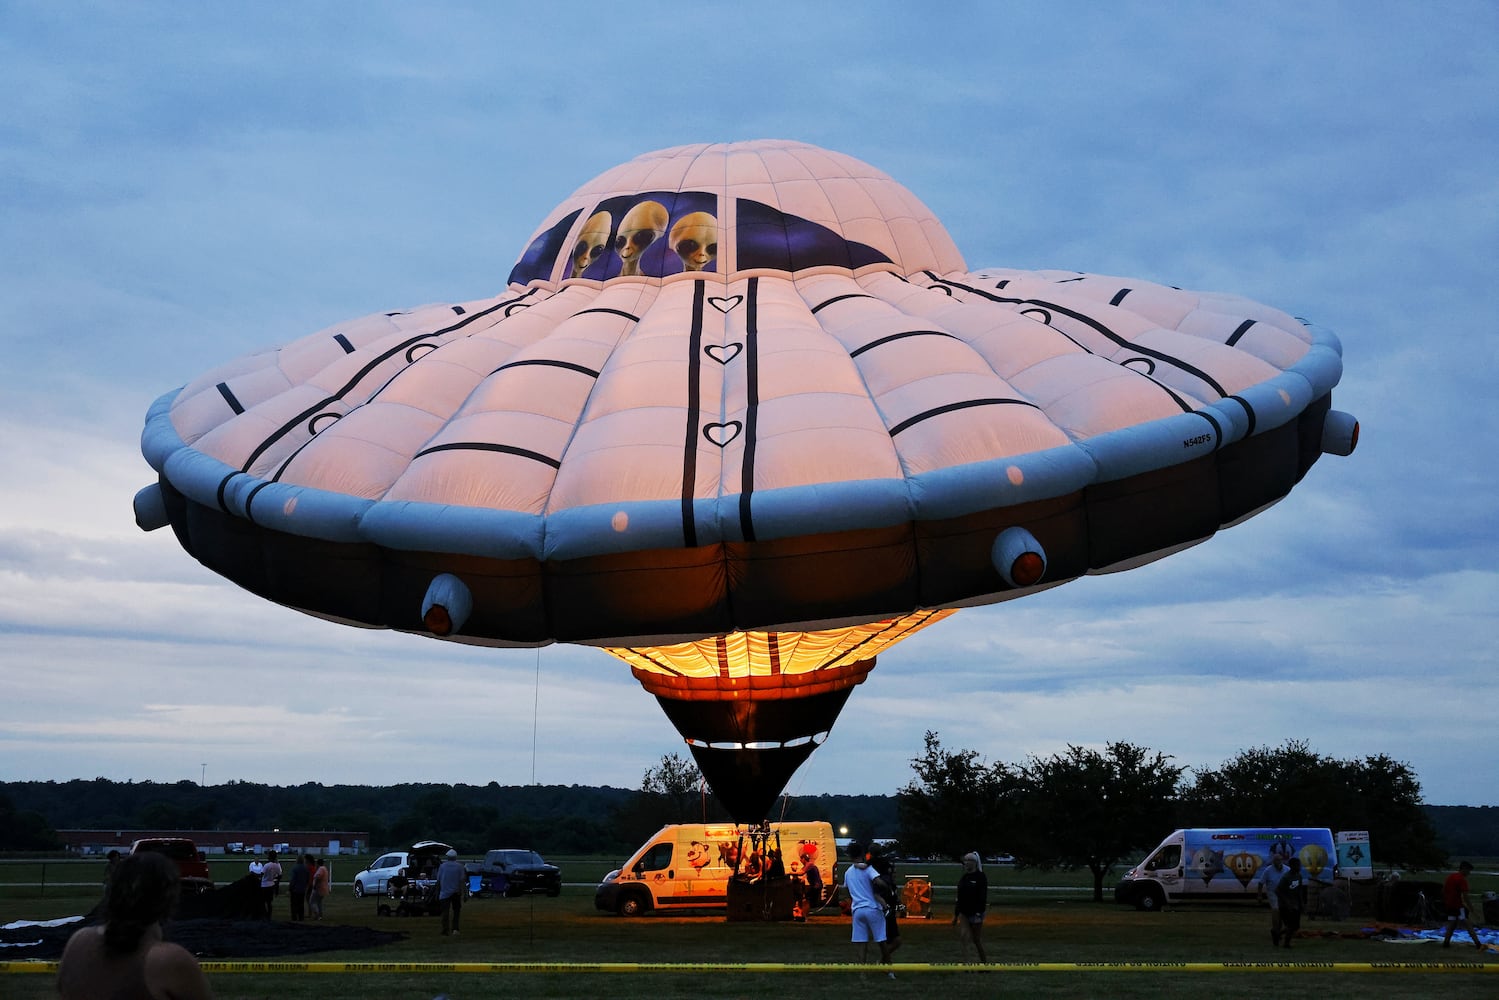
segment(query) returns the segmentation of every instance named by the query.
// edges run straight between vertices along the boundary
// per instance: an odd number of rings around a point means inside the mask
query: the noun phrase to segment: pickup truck
[[[561,894],[561,874],[559,866],[547,863],[536,851],[522,849],[498,849],[487,851],[482,862],[466,864],[468,875],[480,877],[478,893],[492,893],[507,896],[517,896],[528,893],[544,893],[552,898]]]
[[[200,857],[194,841],[186,838],[148,838],[136,840],[132,845],[130,853],[151,852],[163,854],[175,863],[179,872],[181,891],[185,894],[202,893],[213,889],[214,885],[207,863]]]

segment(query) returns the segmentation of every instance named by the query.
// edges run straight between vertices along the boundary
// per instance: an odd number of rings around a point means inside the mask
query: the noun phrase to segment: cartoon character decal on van
[[[1214,850],[1204,847],[1198,849],[1194,854],[1192,860],[1192,868],[1196,869],[1204,884],[1210,883],[1213,878],[1225,870],[1223,850]]]
[[[713,854],[708,844],[701,841],[690,841],[686,851],[686,859],[689,866],[699,872],[710,864],[713,859]]]
[[[1261,866],[1261,859],[1258,855],[1246,851],[1227,855],[1224,859],[1229,871],[1247,888]]]

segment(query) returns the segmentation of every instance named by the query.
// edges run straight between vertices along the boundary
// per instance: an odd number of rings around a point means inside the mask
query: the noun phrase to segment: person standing
[[[1283,948],[1292,948],[1292,940],[1300,928],[1301,917],[1307,903],[1307,887],[1299,858],[1291,857],[1287,863],[1287,870],[1280,879],[1275,889],[1282,926]]]
[[[900,947],[901,941],[897,913],[900,902],[893,861],[887,855],[871,861],[871,865],[877,874],[874,884],[875,891],[885,911],[885,941],[881,943],[881,964],[893,964],[892,955]]]
[[[289,879],[289,897],[290,917],[292,921],[303,921],[305,917],[305,905],[311,882],[310,871],[307,865],[307,860],[305,856],[294,863]]]
[[[868,943],[873,942],[881,945],[881,951],[886,938],[885,917],[874,887],[875,873],[869,863],[869,857],[862,847],[855,846],[850,852],[856,860],[845,871],[843,884],[849,895],[852,921],[852,942],[860,945],[860,962],[868,964]]]
[[[1260,900],[1267,900],[1270,912],[1270,927],[1272,944],[1277,947],[1281,944],[1282,930],[1282,922],[1276,888],[1286,872],[1283,855],[1277,851],[1270,854],[1271,864],[1260,871],[1258,878],[1258,896]]]
[[[309,899],[312,919],[323,920],[324,912],[324,901],[331,891],[331,871],[322,859],[317,859],[312,878],[312,885]]]
[[[265,862],[260,873],[260,885],[262,904],[265,919],[271,919],[273,915],[273,903],[283,873],[281,866],[277,860],[277,851],[272,850],[267,852]]]
[[[806,891],[810,907],[815,909],[823,904],[823,880],[820,870],[815,861],[815,854],[803,853],[800,857],[802,864],[802,873],[806,886]]]
[[[208,1000],[213,994],[195,957],[180,945],[163,941],[162,922],[170,916],[177,902],[180,881],[175,863],[160,853],[144,852],[124,857],[114,870],[104,904],[105,923],[81,928],[69,938],[58,967],[57,990],[62,1000],[93,1000],[100,997],[172,997],[181,1000]]]
[[[987,956],[982,943],[982,927],[987,904],[988,886],[979,855],[975,852],[971,852],[963,857],[964,872],[957,884],[957,896],[953,924],[958,926],[960,939],[966,957],[967,943],[971,941],[974,947],[980,964],[987,964]]]
[[[1472,925],[1470,918],[1472,903],[1469,895],[1470,889],[1467,876],[1473,869],[1472,863],[1465,860],[1460,863],[1458,871],[1449,874],[1444,883],[1443,898],[1446,915],[1446,927],[1443,939],[1443,948],[1450,947],[1450,940],[1455,929],[1461,923],[1472,939],[1476,947],[1481,950],[1483,946]]]
[[[450,848],[446,854],[446,859],[438,868],[436,874],[438,889],[439,906],[442,918],[442,934],[457,936],[459,932],[459,921],[463,899],[467,889],[468,879],[467,871],[462,863],[457,860],[458,856],[456,850]]]

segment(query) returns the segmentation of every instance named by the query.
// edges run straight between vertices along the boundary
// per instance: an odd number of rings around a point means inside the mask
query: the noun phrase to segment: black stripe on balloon
[[[244,408],[224,381],[217,384],[218,391],[236,415],[244,413]]]
[[[600,372],[579,364],[553,359],[529,359],[507,363],[499,367],[489,374],[493,375],[508,369],[526,366],[547,366],[560,368],[577,372],[595,378],[599,376]]]
[[[913,330],[892,334],[872,341],[850,352],[849,357],[853,358],[873,348],[908,337],[929,336],[939,336],[959,340],[951,334],[944,331],[932,330]]]
[[[751,497],[753,488],[758,400],[758,359],[757,350],[758,328],[758,277],[751,277],[748,281],[747,293],[745,358],[746,390],[745,440],[742,458],[739,509],[743,540],[749,542],[756,541],[752,518]]]
[[[1118,306],[1123,300],[1132,290],[1131,288],[1122,288],[1111,298],[1109,305]]]
[[[1226,389],[1207,373],[1174,356],[1133,343],[1122,337],[1094,318],[1064,306],[1044,300],[1016,298],[997,296],[985,290],[942,279],[928,270],[927,275],[934,281],[975,294],[1000,304],[1032,305],[1065,315],[1091,328],[1114,343],[1165,362],[1202,381],[1222,398],[1228,395]],[[1185,412],[1192,412],[1191,406],[1179,395],[1157,380],[1151,379],[1170,395]],[[1073,338],[1069,337],[1075,343],[1079,343]]]
[[[1223,431],[1222,426],[1218,420],[1209,411],[1195,411],[1195,415],[1201,417],[1211,425],[1215,436],[1215,450],[1222,447],[1223,439]]]
[[[623,647],[629,652],[643,659],[657,667],[662,673],[672,676],[686,676],[686,672],[667,659],[657,656],[658,651],[653,647]]]
[[[560,468],[560,460],[528,449],[492,442],[450,442],[423,449],[414,455],[413,460],[439,452],[458,451],[474,451],[507,454],[535,461],[556,468]]]
[[[482,311],[470,314],[457,322],[438,330],[413,336],[389,348],[372,359],[350,378],[340,389],[304,410],[283,424],[252,451],[243,464],[242,470],[247,471],[266,450],[328,405],[340,400],[357,386],[367,376],[390,358],[402,354],[415,345],[429,339],[446,335],[490,314],[519,304],[540,289],[532,288],[514,299],[498,303]]]
[[[1248,319],[1241,323],[1225,342],[1227,346],[1235,346],[1240,339],[1246,334],[1256,321],[1252,319]]]
[[[861,298],[874,298],[870,295],[865,293],[846,293],[829,298],[811,309],[811,313],[814,315],[824,308],[837,302],[848,299]]]
[[[317,430],[309,424],[309,430],[310,436],[293,450],[269,478],[270,482],[280,482],[289,467],[299,456],[301,452],[312,444],[316,440]]]
[[[225,503],[225,495],[227,486],[229,482],[241,473],[234,472],[227,475],[222,478],[216,490],[216,502],[218,507],[225,513],[231,513]]]
[[[1255,431],[1256,421],[1255,413],[1251,405],[1244,399],[1237,395],[1227,397],[1240,405],[1246,413],[1248,421],[1248,426],[1245,437],[1253,436]]]
[[[908,634],[929,619],[935,612],[927,611],[918,622],[899,619],[887,622],[879,631],[866,636],[853,646],[839,651],[835,656],[819,665],[818,670],[829,667],[841,662],[856,662],[861,658],[856,655],[864,646],[884,637],[893,630]],[[889,648],[893,643],[885,643],[885,648]]]
[[[345,335],[341,334],[335,334],[333,338],[336,343],[343,349],[346,354],[351,354],[355,352],[355,348]]]
[[[589,314],[607,314],[619,316],[629,320],[633,323],[639,323],[639,317],[622,310],[605,307],[594,307],[581,310],[573,314],[573,316],[579,316]]]
[[[954,402],[919,413],[890,428],[889,433],[891,438],[912,426],[933,417],[955,411],[974,407],[994,405],[1018,405],[1040,410],[1036,405],[1025,400],[998,398],[985,398]]]
[[[253,502],[260,491],[271,484],[267,481],[263,481],[254,487],[247,496],[244,505],[244,515],[246,520],[254,524],[254,519],[252,511]]]
[[[681,499],[684,545],[690,548],[697,545],[694,511],[696,464],[700,420],[701,390],[700,384],[704,311],[706,296],[706,281],[695,281],[691,327],[688,348],[687,418],[685,432]]]

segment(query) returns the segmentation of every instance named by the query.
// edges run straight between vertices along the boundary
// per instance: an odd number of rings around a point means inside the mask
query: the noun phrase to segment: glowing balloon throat
[[[147,530],[170,524],[184,548],[210,568],[265,598],[330,619],[500,647],[582,642],[620,657],[676,724],[719,798],[738,821],[761,821],[790,776],[822,740],[881,650],[961,607],[1000,602],[1090,573],[1130,568],[1200,540],[1284,497],[1323,452],[1351,454],[1358,424],[1329,406],[1342,355],[1332,334],[1246,299],[1100,275],[998,268],[970,272],[940,222],[908,191],[866,163],[798,142],[763,141],[675,148],[641,156],[592,180],[546,215],[496,297],[374,314],[229,363],[158,399],[148,415],[141,448],[160,479],[136,495],[137,522]]]

